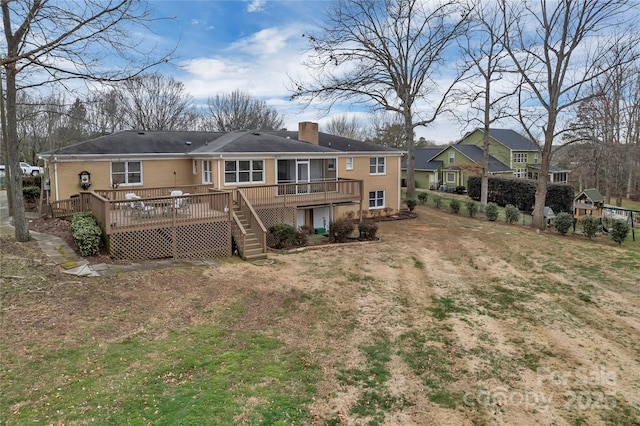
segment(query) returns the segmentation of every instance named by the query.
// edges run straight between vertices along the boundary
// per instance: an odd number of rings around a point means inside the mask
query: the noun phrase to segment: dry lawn
[[[640,251],[638,243],[618,246],[601,236],[593,240],[472,219],[421,206],[417,207],[418,219],[380,223],[380,243],[270,255],[274,263],[263,267],[228,259],[215,268],[163,269],[119,276],[115,279],[86,279],[61,275],[57,268],[37,260],[35,244],[18,249],[4,238],[2,248],[2,322],[0,348],[6,363],[0,374],[5,390],[15,400],[22,385],[24,403],[0,406],[0,421],[11,425],[26,405],[36,410],[55,403],[55,398],[34,400],[33,388],[58,386],[64,379],[58,374],[22,381],[16,371],[45,351],[86,344],[89,340],[107,346],[133,337],[162,341],[173,331],[213,322],[234,333],[257,332],[284,342],[285,347],[305,354],[302,361],[321,370],[304,424],[462,425],[466,424],[545,425],[640,424]],[[237,423],[253,423],[249,412],[264,401],[247,397],[244,414],[236,418]],[[63,413],[56,421],[68,424]],[[81,417],[72,424],[89,422]]]

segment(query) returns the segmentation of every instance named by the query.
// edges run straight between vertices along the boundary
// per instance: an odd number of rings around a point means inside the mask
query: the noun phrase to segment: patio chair
[[[151,213],[155,211],[155,207],[147,205],[143,202],[139,196],[133,193],[125,193],[125,199],[130,201],[128,204],[131,211],[131,216],[140,218],[144,216],[151,217]]]
[[[189,212],[189,198],[179,197],[182,195],[189,195],[189,193],[182,193],[182,191],[171,191],[172,196],[176,197],[173,204],[173,208],[175,209],[176,213],[184,212],[185,213]]]

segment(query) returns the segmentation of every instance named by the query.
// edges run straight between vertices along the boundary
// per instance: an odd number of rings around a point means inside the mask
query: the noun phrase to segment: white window
[[[353,170],[354,166],[354,161],[353,157],[347,157],[346,160],[346,170]]]
[[[526,178],[527,175],[526,170],[527,169],[519,168],[514,170],[514,176],[517,178]]]
[[[454,172],[447,172],[446,175],[446,182],[449,183],[455,183],[456,181],[455,176],[456,178],[456,173]]]
[[[203,171],[202,182],[205,184],[211,184],[212,182],[212,162],[209,160],[203,160],[202,163],[202,173]]]
[[[452,151],[450,151],[448,157],[448,163],[450,164],[454,164],[455,162],[455,153]]]
[[[554,176],[554,182],[559,183],[567,183],[567,174],[565,173],[555,173]]]
[[[538,164],[538,154],[536,154],[538,153],[534,154],[534,161],[533,159],[534,164]]]
[[[375,191],[369,191],[369,209],[379,209],[385,207],[385,190],[377,190]]]
[[[112,185],[133,185],[142,183],[142,168],[141,161],[123,161],[119,162],[111,162],[111,181]]]
[[[335,171],[336,167],[335,168],[336,160],[334,159],[328,159],[327,162],[327,170],[330,171]]]
[[[528,161],[528,153],[514,153],[513,156],[513,162],[516,163],[527,163]]]
[[[225,170],[224,174],[225,184],[248,183],[263,183],[264,179],[263,160],[237,160],[235,161],[225,161]]]
[[[370,174],[385,174],[386,170],[385,165],[385,157],[371,157],[370,160]]]

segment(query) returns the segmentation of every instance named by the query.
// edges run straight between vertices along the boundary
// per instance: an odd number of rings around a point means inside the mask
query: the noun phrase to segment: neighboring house
[[[601,218],[602,216],[603,208],[605,204],[605,199],[596,188],[592,188],[590,189],[586,189],[579,193],[574,199],[573,205],[574,213],[574,218],[578,220],[586,216],[592,216],[596,218]]]
[[[306,225],[320,231],[326,229],[331,221],[348,213],[363,210],[399,210],[401,205],[400,180],[401,151],[373,144],[318,132],[318,123],[302,122],[297,131],[176,132],[125,131],[93,139],[39,155],[45,162],[51,188],[50,199],[54,202],[67,199],[83,191],[96,192],[112,203],[115,198],[122,200],[125,193],[151,194],[151,188],[175,188],[192,185],[191,193],[204,187],[211,193],[232,193],[235,206],[246,201],[267,228],[274,223],[286,222],[299,227]],[[109,221],[113,232],[123,226],[116,221]]]
[[[416,188],[432,188],[466,186],[469,176],[481,174],[481,167],[483,156],[483,137],[484,133],[482,129],[477,129],[465,135],[458,143],[449,146],[434,148],[415,149]],[[534,142],[512,130],[506,129],[489,129],[489,173],[520,178],[537,179],[541,165],[539,163],[541,155],[538,145]],[[549,181],[555,183],[566,183],[568,170],[552,166],[549,173]],[[406,174],[406,165],[403,161],[403,178]]]

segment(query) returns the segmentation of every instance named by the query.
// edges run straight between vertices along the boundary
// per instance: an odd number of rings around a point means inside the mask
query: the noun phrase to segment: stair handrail
[[[238,246],[238,251],[240,256],[244,258],[245,253],[244,252],[246,244],[246,237],[247,233],[234,211],[231,211],[232,218],[234,223],[240,232],[241,238],[240,242],[236,237],[236,243]],[[232,234],[233,232],[233,226],[232,224]],[[235,234],[234,237],[235,239]]]
[[[251,227],[255,232],[262,247],[265,253],[267,248],[266,239],[267,232],[264,225],[255,211],[253,207],[246,197],[242,190],[238,189],[237,191],[238,197],[238,204],[243,213],[245,212],[244,206],[249,213],[247,218]]]

